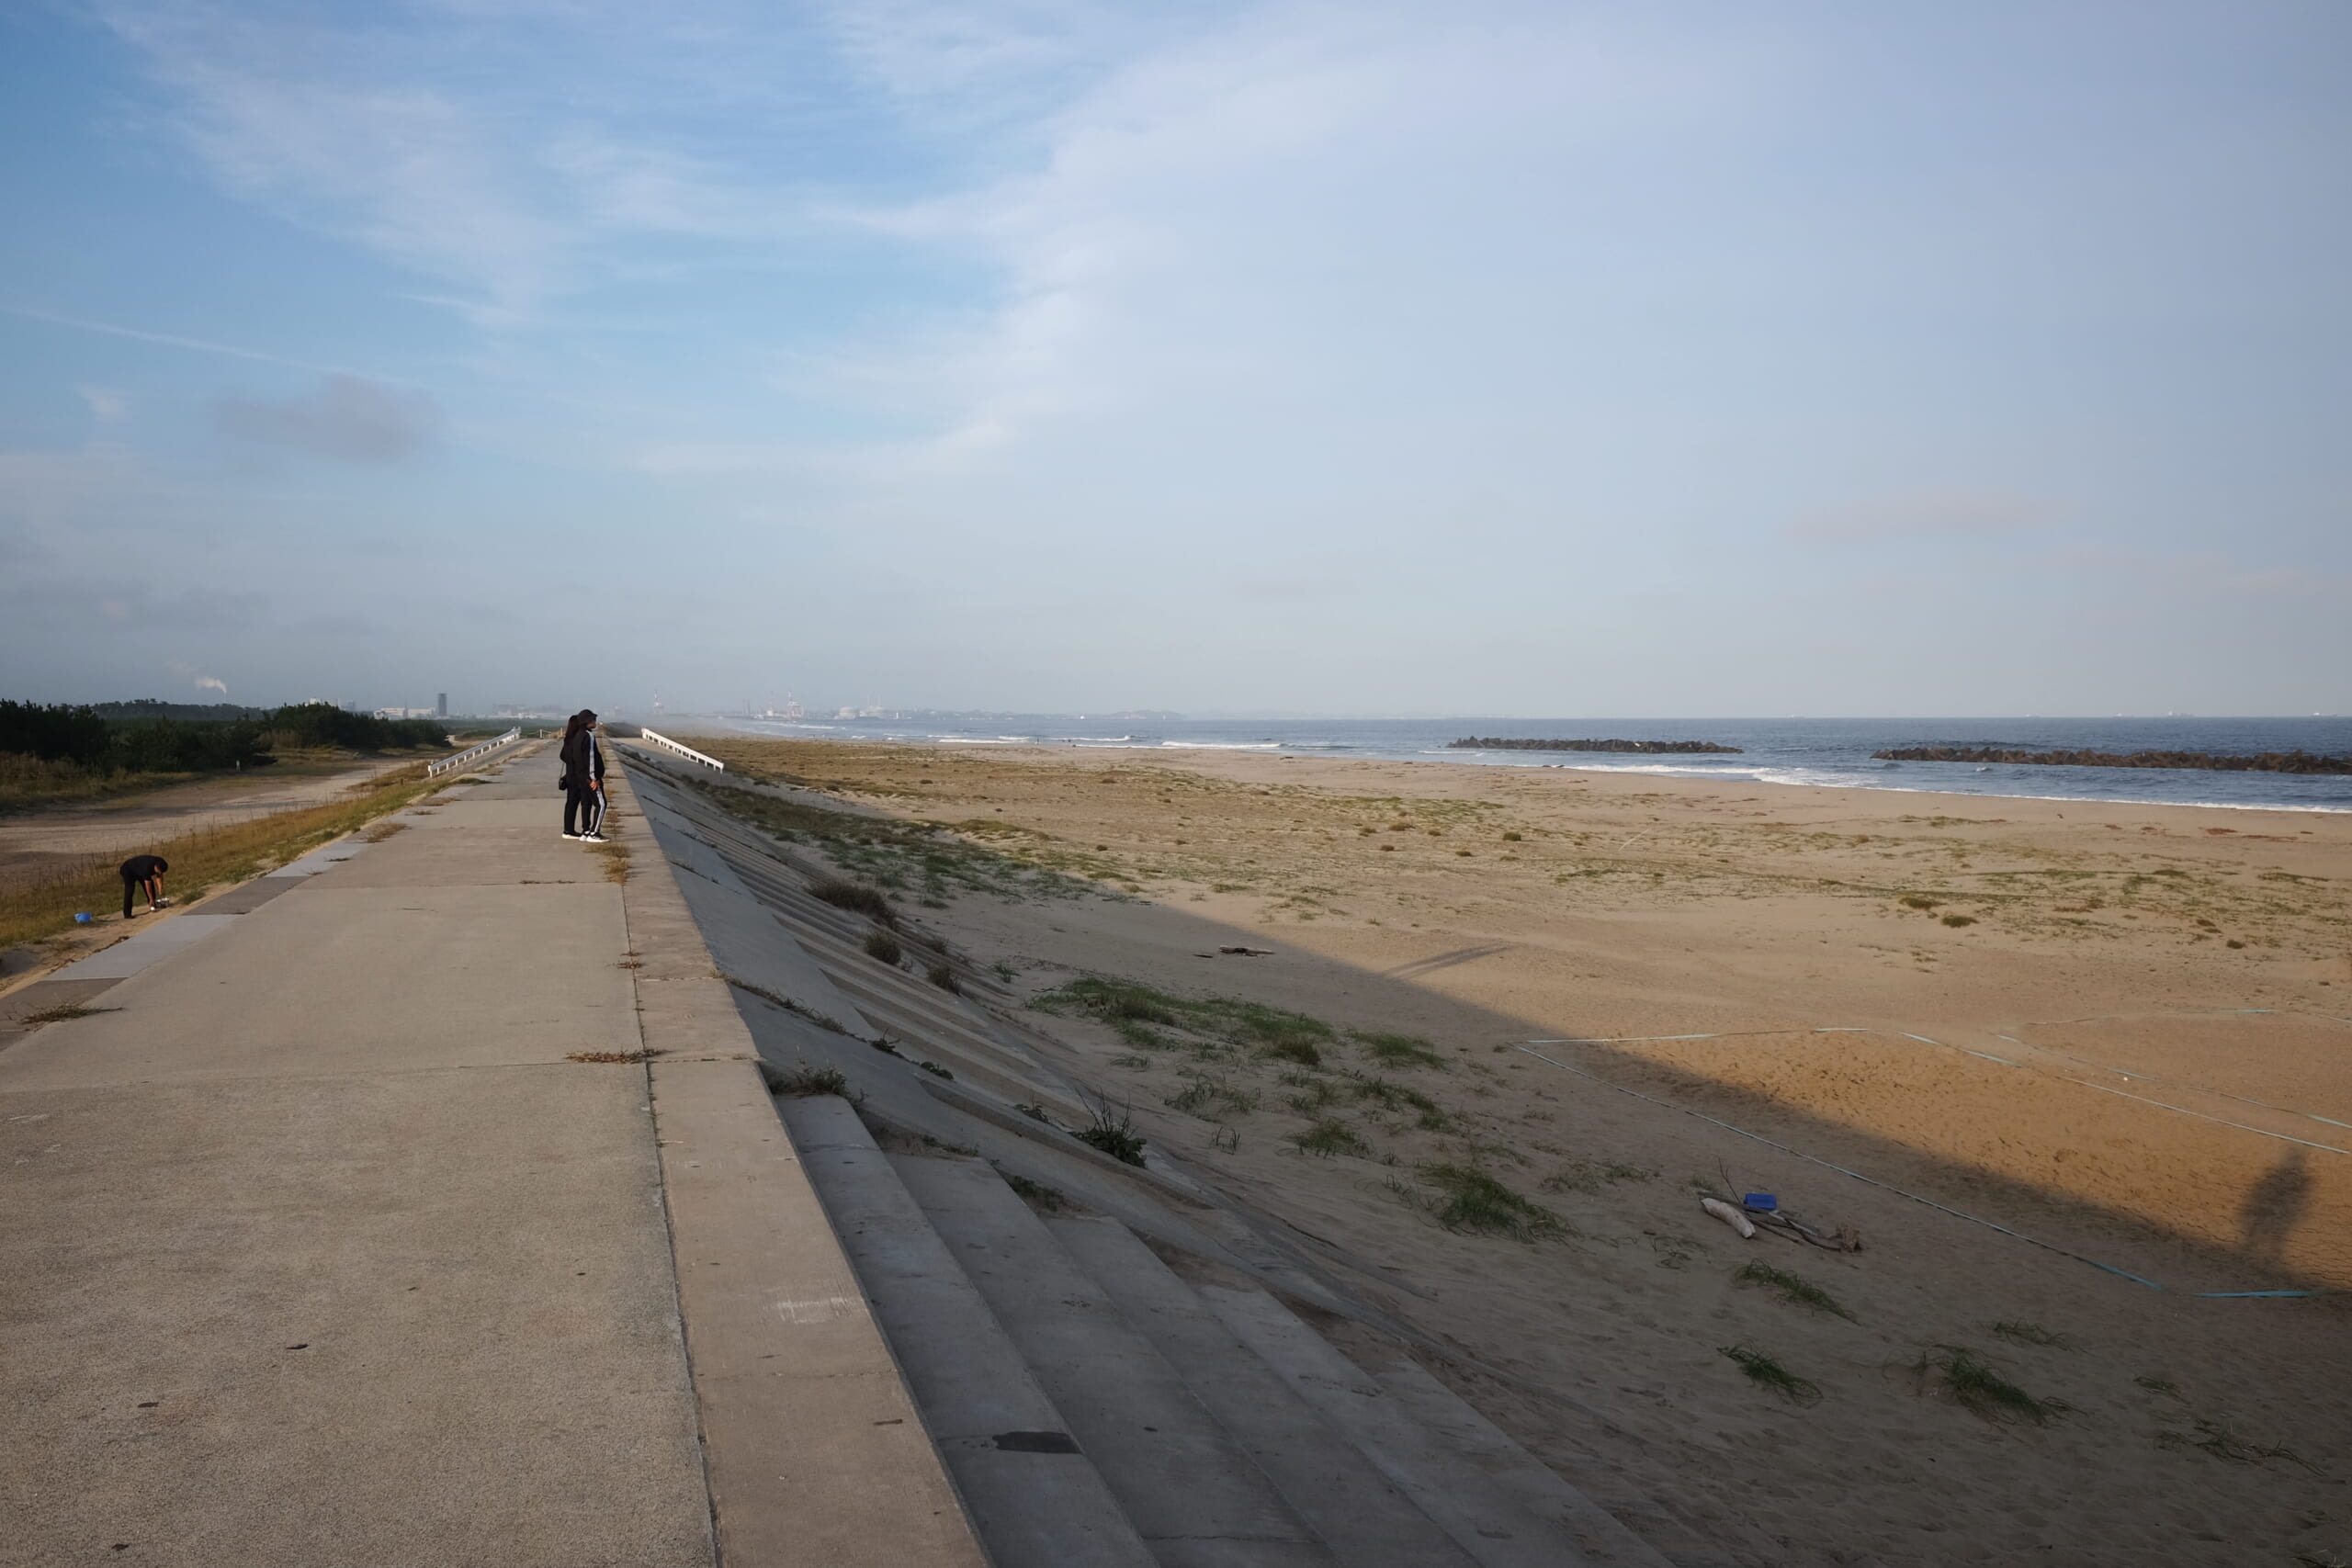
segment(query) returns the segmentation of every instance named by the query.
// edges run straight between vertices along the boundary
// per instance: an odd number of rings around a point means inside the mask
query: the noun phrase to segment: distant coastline
[[[1648,754],[1741,754],[1741,748],[1703,741],[1531,739],[1464,738],[1449,741],[1450,749],[1504,750]]]
[[[1570,767],[1589,771],[1731,778],[1815,787],[2352,813],[2352,775],[2259,771],[1904,761],[1874,757],[1881,750],[1951,747],[2010,751],[2045,759],[2067,750],[2113,754],[2165,753],[2244,757],[2301,752],[2334,758],[2352,757],[2352,717],[2164,718],[1966,716],[1841,719],[1652,718],[1467,715],[1421,719],[1285,719],[1250,716],[1145,722],[1069,718],[1019,722],[870,719],[736,722],[750,733],[816,739],[905,741],[954,746],[1046,745],[1160,751],[1196,748],[1496,767]],[[1478,741],[1611,736],[1695,748],[1690,751],[1563,752]]]
[[[2003,748],[1928,747],[1882,750],[1872,753],[1873,759],[1885,761],[2116,768],[2145,768],[2303,774],[2352,775],[2352,757],[2331,757],[2299,750],[2243,755],[2228,755],[2164,750],[2143,751],[2125,754],[2074,750],[2038,751]]]

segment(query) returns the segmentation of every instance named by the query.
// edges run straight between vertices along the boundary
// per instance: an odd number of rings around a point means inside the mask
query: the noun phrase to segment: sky
[[[1568,0],[774,4],[772,0],[373,0],[367,5],[28,0],[0,16],[0,696],[272,702],[686,709],[780,700],[993,710],[1669,716],[2352,712],[2352,8],[2333,1],[1579,5]]]

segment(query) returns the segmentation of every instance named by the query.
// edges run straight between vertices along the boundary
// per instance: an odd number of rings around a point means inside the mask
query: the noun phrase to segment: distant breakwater
[[[1738,754],[1743,749],[1709,742],[1660,740],[1463,738],[1449,742],[1452,749],[1504,750],[1660,754]]]
[[[2120,754],[2085,750],[2034,751],[2007,749],[1935,747],[1886,750],[1872,753],[1874,759],[1891,761],[2272,773],[2301,774],[2352,775],[2352,757],[2332,757],[2298,750],[2251,755],[2223,755],[2162,750]]]

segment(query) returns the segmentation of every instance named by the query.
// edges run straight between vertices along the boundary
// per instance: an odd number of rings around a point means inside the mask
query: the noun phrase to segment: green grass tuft
[[[1578,1160],[1571,1162],[1543,1180],[1540,1185],[1544,1190],[1555,1192],[1574,1191],[1594,1194],[1600,1193],[1608,1184],[1625,1181],[1649,1181],[1659,1173],[1641,1167],[1620,1162]]]
[[[2248,1465],[2264,1464],[2272,1460],[2285,1460],[2316,1474],[2318,1467],[2282,1443],[2262,1444],[2241,1438],[2222,1422],[2197,1416],[2193,1421],[2194,1434],[2173,1431],[2160,1432],[2155,1438],[2159,1446],[2173,1449],[2191,1448],[2229,1462]]]
[[[1219,1112],[1246,1115],[1257,1109],[1258,1095],[1220,1076],[1182,1068],[1179,1075],[1187,1080],[1182,1088],[1162,1102],[1173,1109],[1210,1120],[1220,1120]]]
[[[1091,1121],[1088,1126],[1074,1131],[1076,1138],[1121,1162],[1140,1168],[1146,1165],[1145,1152],[1148,1142],[1134,1129],[1131,1108],[1104,1100],[1091,1106]]]
[[[830,1065],[812,1066],[803,1061],[793,1070],[786,1071],[765,1062],[761,1062],[762,1076],[772,1094],[802,1098],[831,1095],[849,1099],[855,1099],[846,1077],[838,1067]]]
[[[1357,1132],[1344,1121],[1335,1118],[1317,1119],[1307,1130],[1291,1135],[1290,1141],[1303,1153],[1327,1158],[1340,1155],[1367,1158],[1371,1153],[1370,1147]]]
[[[895,968],[901,963],[903,956],[902,945],[889,931],[877,928],[867,932],[864,942],[864,948],[868,955],[888,965]]]
[[[864,915],[887,927],[895,927],[898,920],[897,911],[881,890],[869,885],[841,877],[826,877],[811,885],[808,891],[814,897],[849,911]]]
[[[1525,1242],[1576,1233],[1555,1213],[1519,1194],[1486,1172],[1472,1168],[1441,1162],[1419,1166],[1416,1174],[1446,1195],[1435,1211],[1436,1220],[1448,1230],[1469,1234],[1499,1234]]]
[[[1923,1386],[1933,1386],[1958,1404],[1984,1419],[1996,1422],[2021,1422],[2041,1427],[2070,1412],[2072,1407],[2057,1398],[2036,1398],[2000,1375],[1978,1352],[1964,1347],[1937,1346],[1924,1352],[1912,1369]]]
[[[1352,1031],[1350,1037],[1365,1048],[1383,1066],[1450,1069],[1453,1064],[1430,1043],[1416,1036],[1396,1033]]]
[[[1818,1384],[1792,1373],[1769,1353],[1742,1344],[1720,1348],[1718,1353],[1734,1361],[1745,1376],[1760,1386],[1783,1396],[1801,1406],[1809,1406],[1820,1402],[1824,1394]]]
[[[1034,1181],[1012,1172],[1000,1172],[1006,1184],[1034,1209],[1046,1213],[1060,1213],[1071,1207],[1070,1200],[1061,1190],[1049,1185]]]
[[[1751,1260],[1742,1265],[1734,1274],[1735,1283],[1740,1287],[1759,1286],[1774,1290],[1785,1301],[1818,1312],[1836,1315],[1851,1322],[1859,1322],[1853,1313],[1839,1303],[1824,1289],[1800,1276],[1757,1260]]]

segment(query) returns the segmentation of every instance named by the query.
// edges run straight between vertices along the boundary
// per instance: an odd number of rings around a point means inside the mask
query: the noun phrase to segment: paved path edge
[[[989,1560],[763,1082],[754,1044],[618,764],[609,778],[611,819],[630,859],[622,896],[675,1272],[680,1316],[696,1404],[719,1560],[724,1568],[987,1568]]]

